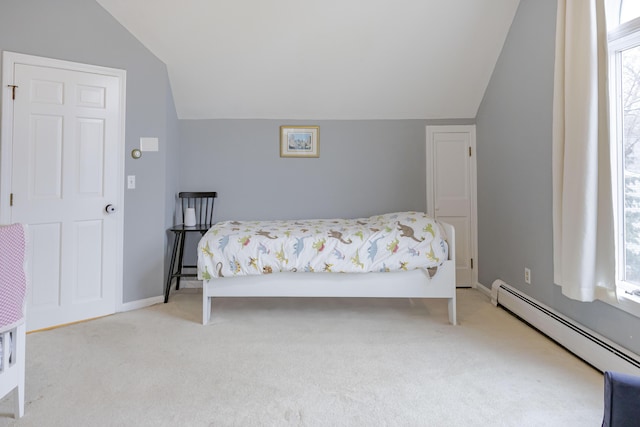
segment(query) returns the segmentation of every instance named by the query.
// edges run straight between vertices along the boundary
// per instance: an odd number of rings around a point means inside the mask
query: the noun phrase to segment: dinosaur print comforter
[[[198,248],[198,279],[207,280],[212,278],[296,271],[301,272],[372,272],[406,270],[437,267],[448,258],[448,247],[445,233],[435,220],[420,212],[401,212],[356,219],[307,220],[287,221],[228,221],[215,224],[200,240]]]

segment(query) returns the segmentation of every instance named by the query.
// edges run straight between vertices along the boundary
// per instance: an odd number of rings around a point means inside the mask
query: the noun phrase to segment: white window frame
[[[622,138],[623,130],[621,100],[622,84],[620,80],[621,58],[622,52],[640,45],[640,17],[619,26],[608,33],[609,70],[610,121],[613,182],[613,198],[617,237],[616,242],[616,277],[617,297],[615,302],[610,299],[605,300],[628,312],[638,315],[640,311],[640,297],[630,293],[639,290],[640,286],[623,280],[625,268],[624,235],[625,237],[624,220],[624,177],[624,166],[621,147],[623,143]]]

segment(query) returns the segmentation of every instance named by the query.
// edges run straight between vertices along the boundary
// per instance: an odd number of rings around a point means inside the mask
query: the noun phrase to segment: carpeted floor
[[[0,400],[0,426],[453,426],[596,426],[602,422],[603,380],[600,373],[503,310],[492,306],[484,295],[473,289],[458,290],[458,326],[448,325],[445,300],[253,298],[215,300],[212,324],[201,326],[201,293],[189,288],[172,294],[170,302],[27,336],[26,416],[17,421],[12,418],[12,397]]]

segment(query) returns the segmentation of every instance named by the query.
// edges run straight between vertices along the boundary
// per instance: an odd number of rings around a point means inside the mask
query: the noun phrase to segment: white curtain
[[[607,51],[604,0],[558,0],[554,89],[553,134],[553,202],[554,282],[562,288],[562,293],[570,298],[581,301],[594,301],[602,291],[615,291],[615,274],[614,235],[608,117]]]

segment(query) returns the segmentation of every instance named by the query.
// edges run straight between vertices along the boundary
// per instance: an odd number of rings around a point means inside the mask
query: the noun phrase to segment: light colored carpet
[[[201,293],[191,289],[171,294],[171,302],[27,336],[26,416],[16,422],[11,414],[13,400],[6,398],[0,401],[0,426],[454,426],[595,426],[601,424],[603,403],[602,374],[500,308],[493,307],[484,295],[473,289],[458,290],[459,327],[448,325],[445,300],[255,298],[215,300],[212,325],[201,326]]]

